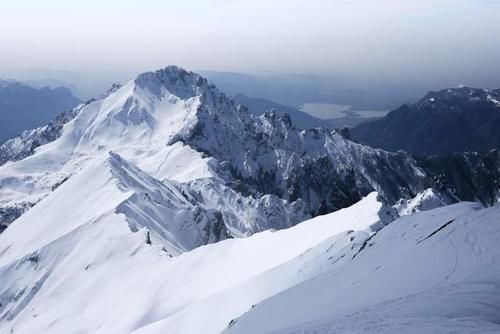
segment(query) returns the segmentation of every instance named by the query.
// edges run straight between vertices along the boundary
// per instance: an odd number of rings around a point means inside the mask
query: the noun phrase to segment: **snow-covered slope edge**
[[[307,250],[332,238],[330,245],[338,240],[338,248],[348,252],[359,249],[370,234],[382,226],[379,215],[383,208],[375,193],[354,206],[304,223],[287,230],[262,232],[246,239],[232,239],[201,247],[172,258],[168,253],[178,245],[171,243],[171,249],[163,250],[164,246],[151,241],[145,228],[134,233],[129,229],[130,217],[126,213],[118,213],[115,207],[128,202],[145,189],[152,180],[145,180],[117,156],[113,155],[89,167],[78,176],[67,181],[52,194],[25,214],[0,236],[0,332],[29,333],[37,332],[66,333],[70,331],[100,333],[154,332],[159,324],[162,332],[189,333],[217,333],[223,330],[231,320],[262,300],[323,271],[314,261],[315,256]],[[89,211],[79,212],[74,201],[87,201],[95,204]],[[243,298],[231,299],[230,307],[219,307],[228,295],[240,294]],[[77,187],[84,187],[79,198],[66,198]],[[148,194],[154,200],[159,200],[171,192]],[[175,196],[169,196],[172,202],[180,202],[188,213],[190,207]],[[281,279],[276,281],[270,273],[281,266],[286,270],[277,269]],[[239,289],[255,279],[261,283],[247,289]],[[54,213],[49,206],[65,206],[67,210]],[[86,185],[77,181],[89,180],[88,175],[94,175],[93,180]],[[207,320],[201,323],[192,322],[196,316]],[[298,267],[304,267],[303,274],[295,273]],[[198,314],[199,305],[204,305],[203,314]],[[306,262],[312,265],[305,269]]]
[[[500,266],[497,260],[500,255],[498,244],[500,236],[500,207],[483,209],[477,204],[461,203],[400,218],[376,234],[356,256],[340,265],[332,264],[329,272],[293,287],[268,299],[250,310],[230,325],[226,333],[496,333],[500,331]]]

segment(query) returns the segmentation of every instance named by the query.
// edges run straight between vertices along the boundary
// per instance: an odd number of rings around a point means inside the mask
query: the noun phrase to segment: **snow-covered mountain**
[[[217,210],[217,215],[234,235],[243,235],[273,227],[280,228],[290,226],[303,220],[305,214],[300,201],[290,204],[278,197],[266,194],[256,197],[243,196],[227,185],[233,179],[225,176],[224,162],[215,159],[182,143],[180,139],[185,138],[201,123],[198,118],[201,113],[208,109],[214,116],[219,112],[238,113],[238,109],[203,78],[175,67],[170,67],[165,70],[141,75],[121,87],[116,86],[102,97],[82,105],[62,119],[7,143],[0,149],[4,161],[9,161],[0,168],[0,222],[7,224],[52,192],[61,184],[76,175],[93,161],[107,159],[111,152],[131,166],[135,166],[159,182],[171,182],[186,200],[207,210]],[[219,101],[214,100],[213,93],[219,94]],[[207,234],[200,239],[210,239]],[[227,110],[221,109],[225,102]]]
[[[251,115],[244,106],[237,104],[199,75],[171,66],[159,71],[144,73],[122,86],[116,85],[101,97],[81,105],[45,127],[28,132],[0,147],[0,156],[5,165],[0,168],[0,224],[6,226],[30,207],[48,195],[62,182],[70,178],[95,159],[106,159],[111,152],[160,182],[170,182],[189,202],[206,210],[217,210],[230,236],[245,236],[271,228],[287,228],[309,217],[330,212],[353,204],[375,189],[388,203],[393,204],[402,198],[411,199],[426,188],[436,188],[452,201],[463,199],[476,199],[486,204],[494,204],[498,193],[498,184],[485,194],[469,188],[461,192],[460,181],[447,176],[457,172],[453,169],[434,173],[435,168],[404,153],[390,153],[353,143],[337,132],[325,129],[296,129],[287,115],[280,117],[270,111],[260,116]],[[492,183],[486,179],[480,181],[478,186]],[[464,174],[472,174],[473,170],[463,170]],[[206,235],[198,239],[213,240]]]
[[[421,160],[402,152],[390,153],[354,143],[337,132],[324,129],[296,129],[288,117],[270,113],[254,116],[200,76],[173,66],[159,71],[144,73],[123,85],[115,85],[105,95],[82,104],[44,127],[30,131],[0,147],[0,225],[4,226],[0,241],[0,333],[144,333],[297,332],[360,331],[373,323],[383,333],[389,324],[396,330],[448,329],[467,331],[473,326],[481,331],[497,329],[499,300],[496,282],[500,277],[500,270],[496,264],[500,209],[494,205],[498,198],[497,156],[486,159],[470,154],[467,159]],[[485,209],[478,202],[447,205],[468,197],[494,207]],[[373,310],[383,309],[383,319]]]

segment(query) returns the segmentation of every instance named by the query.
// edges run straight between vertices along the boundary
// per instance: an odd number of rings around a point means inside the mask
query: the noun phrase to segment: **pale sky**
[[[411,80],[447,79],[477,85],[500,82],[500,1],[493,0],[73,0],[0,0],[0,71],[29,67],[90,73],[109,72],[134,73],[174,64],[195,70],[213,70],[246,72],[265,71],[330,74],[337,73],[404,78]]]

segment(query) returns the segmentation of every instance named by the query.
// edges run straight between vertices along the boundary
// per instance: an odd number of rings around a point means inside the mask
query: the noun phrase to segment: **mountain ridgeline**
[[[289,115],[266,112],[259,116],[250,113],[246,107],[235,102],[202,77],[174,66],[170,66],[159,71],[144,73],[122,86],[116,86],[105,95],[80,106],[59,120],[0,146],[0,155],[4,164],[0,169],[0,224],[6,226],[36,203],[48,196],[62,184],[96,161],[106,160],[112,150],[112,161],[119,160],[149,185],[134,189],[155,189],[155,184],[168,184],[167,190],[151,190],[158,194],[154,196],[144,190],[135,205],[155,206],[159,203],[172,203],[183,208],[202,223],[190,227],[193,235],[172,243],[172,252],[179,252],[228,237],[247,236],[260,231],[290,227],[310,217],[331,212],[352,205],[375,189],[388,206],[402,199],[409,199],[428,188],[435,188],[446,201],[477,200],[489,206],[498,200],[499,188],[497,181],[500,159],[497,152],[492,152],[486,157],[469,154],[443,158],[415,158],[404,152],[392,153],[355,143],[336,131],[323,128],[300,129],[295,127]],[[167,240],[186,227],[173,226],[157,215],[152,237]],[[134,231],[140,229],[142,220],[128,210]],[[114,164],[106,163],[102,168],[108,169],[112,166],[111,175],[120,175]]]
[[[391,151],[403,150],[421,156],[458,152],[472,151],[486,153],[491,149],[500,148],[500,89],[492,90],[461,87],[429,93],[419,101],[413,104],[407,104],[391,112],[383,118],[361,124],[351,129],[352,138],[361,143]]]

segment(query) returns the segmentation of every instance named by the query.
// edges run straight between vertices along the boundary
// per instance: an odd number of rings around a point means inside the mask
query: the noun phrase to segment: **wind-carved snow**
[[[222,331],[232,319],[242,314],[250,307],[271,295],[326,270],[328,266],[323,263],[320,268],[312,262],[315,257],[307,255],[303,261],[300,254],[332,237],[338,244],[334,248],[350,253],[360,248],[363,241],[381,226],[379,213],[383,208],[375,193],[354,206],[298,225],[288,230],[263,232],[246,239],[233,239],[202,247],[173,258],[164,249],[165,243],[150,242],[146,228],[132,234],[129,228],[129,216],[112,209],[119,203],[127,203],[139,190],[130,191],[131,183],[140,182],[140,189],[149,183],[122,169],[122,163],[118,157],[112,157],[101,164],[89,167],[84,173],[96,175],[83,196],[73,200],[93,202],[95,206],[90,212],[71,212],[75,204],[68,197],[69,193],[84,186],[85,178],[76,177],[68,181],[42,202],[20,218],[0,236],[0,274],[3,283],[0,289],[0,332],[13,329],[15,333],[28,333],[34,330],[56,333],[67,332],[68,327],[76,331],[109,333],[152,332],[160,326],[162,332],[189,333],[216,333]],[[283,265],[287,272],[278,273],[281,278],[278,282],[267,272]],[[233,296],[230,307],[219,307],[226,297]],[[306,262],[312,263],[302,274],[295,273]],[[66,205],[67,209],[55,214],[53,208]],[[114,172],[121,173],[126,182],[117,181]],[[248,286],[249,281],[258,279],[259,285]],[[197,317],[205,318],[207,322],[192,322]],[[234,293],[243,293],[242,298],[234,298]],[[209,313],[197,314],[200,307]],[[112,171],[106,168],[118,164]],[[36,221],[29,216],[36,215]]]

